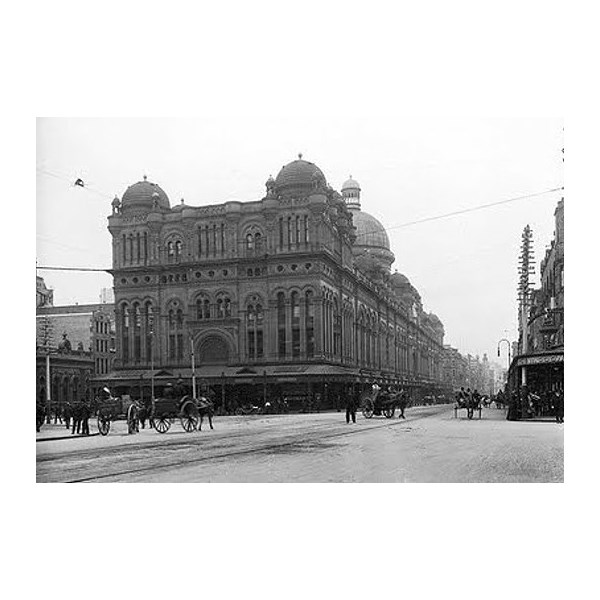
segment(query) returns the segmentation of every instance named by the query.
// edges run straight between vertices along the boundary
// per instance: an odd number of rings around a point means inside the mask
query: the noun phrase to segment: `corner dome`
[[[285,195],[289,195],[307,193],[319,186],[325,187],[326,183],[326,179],[322,171],[315,164],[301,159],[303,154],[299,154],[299,159],[291,162],[284,166],[279,172],[275,180],[275,191],[280,194]]]
[[[144,175],[144,180],[129,186],[123,195],[121,203],[122,209],[135,208],[140,208],[150,210],[154,207],[155,203],[161,208],[166,209],[170,209],[170,204],[167,194],[156,184],[148,181]]]
[[[405,275],[395,271],[390,277],[390,282],[393,287],[401,287],[411,285],[409,279]]]

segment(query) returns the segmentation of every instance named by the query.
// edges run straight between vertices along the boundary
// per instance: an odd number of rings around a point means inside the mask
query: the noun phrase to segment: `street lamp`
[[[500,357],[500,346],[503,341],[507,344],[508,354],[508,369],[510,369],[511,359],[511,345],[509,340],[505,338],[502,338],[498,343],[498,357]]]

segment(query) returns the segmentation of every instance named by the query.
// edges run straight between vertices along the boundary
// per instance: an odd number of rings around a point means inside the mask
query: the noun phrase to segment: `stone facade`
[[[125,393],[152,375],[156,380],[192,376],[192,351],[196,367],[194,374],[209,384],[225,386],[254,399],[273,394],[293,396],[341,396],[350,384],[375,381],[406,385],[422,393],[442,384],[443,325],[435,314],[424,312],[419,294],[404,275],[389,272],[394,259],[384,227],[374,218],[361,210],[359,184],[351,178],[343,185],[341,194],[330,188],[320,168],[300,158],[282,168],[276,179],[269,178],[262,200],[193,207],[183,203],[171,208],[165,191],[145,179],[129,187],[121,199],[114,199],[108,227],[112,236],[116,326],[116,359],[111,381]]]

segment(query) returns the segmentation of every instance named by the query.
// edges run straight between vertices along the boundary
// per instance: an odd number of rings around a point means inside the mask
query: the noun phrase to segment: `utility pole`
[[[192,395],[194,399],[197,398],[196,389],[196,381],[195,366],[195,362],[194,343],[192,335],[190,333],[189,337],[191,350],[191,355],[192,377]]]
[[[519,313],[519,319],[521,334],[521,344],[520,353],[525,355],[528,351],[528,333],[529,329],[528,324],[531,301],[531,278],[535,273],[535,269],[533,243],[533,232],[528,224],[524,229],[522,234],[521,251],[519,259],[518,275],[519,275],[518,293]],[[521,367],[521,385],[527,385],[527,378],[526,367]]]
[[[51,386],[50,357],[50,348],[53,335],[53,323],[47,315],[42,317],[41,322],[41,331],[42,345],[44,349],[46,357],[46,422],[50,423]]]

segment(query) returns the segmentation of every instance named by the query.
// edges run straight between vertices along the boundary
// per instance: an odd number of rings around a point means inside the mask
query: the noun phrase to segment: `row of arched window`
[[[319,303],[320,313],[316,312],[317,306],[313,290],[295,290],[290,293],[280,292],[276,294],[272,326],[275,346],[271,351],[281,360],[294,360],[314,357],[316,350],[316,331],[321,330],[319,346],[326,357],[372,367],[380,367],[411,373],[430,371],[434,362],[430,355],[421,355],[422,343],[404,329],[381,324],[375,315],[361,309],[356,320],[352,303],[344,302],[341,309],[335,294],[325,294]],[[180,362],[189,358],[185,348],[187,337],[186,319],[207,320],[226,318],[232,316],[232,303],[229,295],[223,291],[212,300],[206,293],[197,297],[193,311],[186,314],[177,300],[169,304],[165,315],[166,327],[167,355],[170,361]],[[121,304],[119,317],[120,357],[124,363],[151,361],[153,349],[154,310],[151,301]],[[266,330],[266,306],[259,295],[249,297],[242,309],[245,338],[244,343],[246,357],[251,360],[262,360],[267,353]],[[316,327],[316,315],[320,314],[320,328]]]
[[[197,257],[202,258],[210,258],[226,256],[229,250],[228,243],[227,228],[225,223],[213,223],[198,226],[196,230],[197,238]],[[310,240],[310,223],[308,214],[296,214],[285,217],[279,217],[277,238],[272,241],[281,249],[291,249],[301,244],[308,244]],[[148,232],[141,231],[122,234],[120,255],[122,264],[144,264],[150,257],[150,250]],[[264,233],[259,225],[253,224],[243,230],[242,241],[246,253],[256,254],[264,251],[265,241]],[[171,234],[171,238],[160,245],[167,262],[173,263],[182,262],[185,243],[180,234]]]

